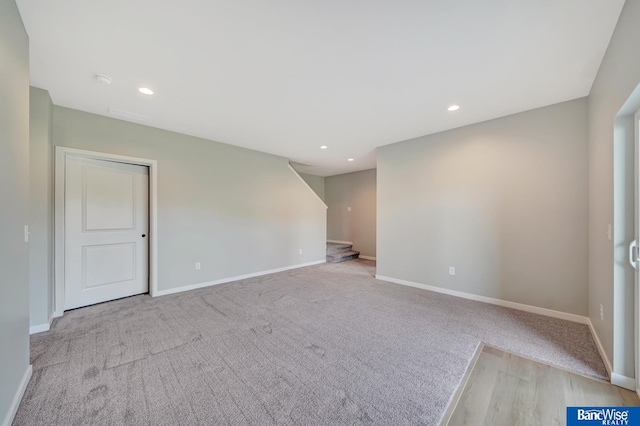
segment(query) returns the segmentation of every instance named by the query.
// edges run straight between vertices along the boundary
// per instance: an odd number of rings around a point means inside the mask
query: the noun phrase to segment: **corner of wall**
[[[8,426],[12,425],[14,419],[25,392],[28,384],[32,375],[32,365],[28,365],[18,388],[13,398],[8,412],[2,424],[4,426]]]
[[[52,112],[53,106],[48,91],[34,87],[30,87],[29,106],[29,170],[30,174],[29,191],[29,214],[30,240],[29,249],[30,325],[31,329],[42,331],[53,312],[53,166],[53,119]]]
[[[634,178],[624,153],[629,147],[620,136],[619,119],[621,115],[630,113],[626,105],[632,97],[640,79],[640,57],[635,54],[640,36],[640,27],[636,24],[640,18],[640,2],[627,2],[623,6],[616,26],[593,83],[588,100],[589,178],[589,308],[593,328],[597,334],[604,352],[613,363],[613,374],[625,371],[627,376],[635,369],[634,360],[635,344],[629,342],[630,325],[636,323],[634,309],[625,299],[625,283],[630,279],[630,272],[626,264],[626,249],[634,235],[632,222],[628,219],[633,215],[633,191],[627,183]],[[613,226],[615,239],[607,238],[607,226]],[[605,314],[600,320],[599,309],[602,304]]]
[[[608,357],[600,339],[597,332],[594,327],[591,318],[589,318],[588,323],[589,329],[593,338],[599,353],[602,359],[610,379],[612,374],[612,365]]]

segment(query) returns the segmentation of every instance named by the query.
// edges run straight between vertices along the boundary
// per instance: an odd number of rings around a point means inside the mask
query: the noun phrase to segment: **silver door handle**
[[[638,269],[638,240],[635,240],[630,243],[629,248],[629,262],[634,269]]]

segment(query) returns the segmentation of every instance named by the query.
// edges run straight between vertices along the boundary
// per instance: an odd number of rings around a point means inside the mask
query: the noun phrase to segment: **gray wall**
[[[54,145],[158,160],[158,288],[164,290],[325,259],[326,208],[289,168],[287,159],[280,157],[61,107],[54,106]],[[195,262],[201,262],[202,270],[196,271],[194,267]]]
[[[633,173],[629,163],[625,167],[624,150],[631,154],[628,139],[624,135],[624,118],[617,114],[640,82],[640,57],[637,53],[640,42],[640,0],[627,0],[591,91],[589,101],[589,316],[609,358],[613,363],[614,372],[634,378],[633,369],[633,290],[627,287],[633,282],[631,270],[625,264],[626,247],[634,235],[630,227],[633,205],[629,198],[633,196]],[[609,224],[613,224],[615,241],[608,240],[607,229]],[[614,119],[617,115],[620,126],[615,130],[618,136],[614,142]],[[600,304],[604,307],[604,320],[600,320]],[[619,172],[621,167],[628,169],[622,177]],[[614,220],[614,172],[615,174],[615,216]]]
[[[36,326],[47,325],[53,313],[53,185],[53,157],[52,122],[53,106],[47,91],[32,87],[30,93],[30,194],[29,213],[30,231],[29,258],[30,270],[29,274],[30,284],[30,326]]]
[[[303,179],[320,198],[324,201],[325,199],[325,178],[321,176],[309,175],[310,174],[298,173]]]
[[[0,1],[0,204],[0,287],[1,291],[0,304],[0,423],[7,422],[13,400],[19,390],[20,384],[29,366],[29,260],[28,245],[24,243],[23,226],[28,224],[29,162],[29,91],[28,38],[14,0]]]
[[[377,274],[384,276],[580,315],[587,315],[588,207],[587,191],[587,100],[579,99],[383,147],[378,150],[378,252]],[[448,275],[448,266],[456,267],[456,276]]]
[[[376,257],[376,169],[371,169],[363,171],[333,176],[325,177],[325,201],[328,207],[327,214],[327,240],[349,241],[353,242],[355,250],[360,251],[362,256]],[[347,210],[351,206],[351,213]]]

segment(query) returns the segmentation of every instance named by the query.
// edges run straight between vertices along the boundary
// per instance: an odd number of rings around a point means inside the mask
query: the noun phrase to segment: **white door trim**
[[[55,153],[54,202],[55,221],[54,230],[54,251],[55,255],[54,268],[54,317],[62,317],[64,310],[64,297],[65,233],[64,224],[65,212],[65,167],[67,155],[92,159],[114,161],[149,167],[149,292],[152,297],[157,293],[157,169],[157,161],[148,159],[82,150],[58,146]]]

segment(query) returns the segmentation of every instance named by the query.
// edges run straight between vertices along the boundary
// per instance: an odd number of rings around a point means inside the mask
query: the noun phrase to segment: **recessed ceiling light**
[[[326,145],[322,145],[321,147],[320,145],[320,149],[327,149],[327,146]]]
[[[352,158],[350,158],[346,161],[352,162],[355,160]]]
[[[154,92],[150,89],[145,87],[142,87],[138,88],[138,91],[146,95],[153,95]]]
[[[458,105],[452,105],[448,107],[448,111],[455,111],[459,109],[461,107]]]

